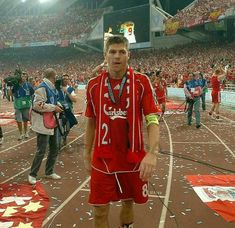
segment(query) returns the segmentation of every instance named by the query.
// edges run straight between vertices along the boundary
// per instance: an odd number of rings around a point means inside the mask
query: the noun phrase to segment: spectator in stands
[[[145,203],[148,197],[147,186],[147,181],[151,176],[156,165],[156,154],[159,137],[158,122],[156,114],[157,110],[155,101],[153,95],[152,87],[148,78],[144,75],[137,73],[128,67],[129,51],[129,44],[127,39],[122,36],[112,36],[107,40],[105,48],[105,57],[109,69],[97,77],[90,80],[87,87],[87,104],[86,113],[87,121],[85,141],[85,150],[84,157],[85,167],[91,175],[89,202],[94,205],[94,220],[95,228],[109,228],[108,221],[109,205],[111,201],[122,200],[122,207],[120,216],[121,228],[132,228],[134,220],[133,213],[133,200],[137,203]],[[144,113],[147,123],[147,128],[149,140],[149,152],[145,152],[143,146],[141,121]],[[94,153],[92,151],[94,143]]]

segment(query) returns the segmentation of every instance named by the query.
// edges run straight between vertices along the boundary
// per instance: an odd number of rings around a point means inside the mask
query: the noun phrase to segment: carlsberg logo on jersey
[[[108,107],[106,111],[106,106],[107,106],[105,103],[104,108],[104,113],[108,116],[113,120],[118,118],[125,119],[127,118],[127,111],[122,111],[119,107],[119,109],[114,108],[114,110],[112,107]]]

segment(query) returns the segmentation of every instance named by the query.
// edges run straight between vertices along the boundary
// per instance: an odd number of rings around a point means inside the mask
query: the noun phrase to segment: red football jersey
[[[160,82],[160,86],[158,83],[155,83],[154,88],[156,93],[157,99],[162,99],[166,97],[166,88],[164,82],[163,84],[161,80]]]
[[[102,144],[107,144],[111,142],[112,153],[112,157],[111,161],[107,161],[109,167],[112,171],[116,171],[129,170],[131,166],[127,164],[126,160],[128,150],[130,147],[130,143],[128,139],[129,125],[128,127],[127,114],[128,108],[130,108],[130,99],[132,99],[132,95],[128,92],[129,88],[128,79],[124,86],[122,95],[119,102],[115,104],[111,100],[108,93],[105,93],[103,99],[107,99],[106,104],[100,109],[102,110],[100,113],[99,104],[100,86],[99,82],[100,80],[98,75],[98,77],[91,79],[88,84],[87,91],[87,105],[85,115],[86,117],[95,118],[97,124],[101,114],[102,115],[107,115],[111,120],[109,125],[102,125],[101,131],[103,131],[100,135],[97,128],[96,127],[95,147],[98,147],[98,136],[103,135],[101,140]],[[135,95],[140,97],[140,104],[139,108],[141,109],[141,115],[137,118],[142,119],[142,114],[147,115],[153,113],[157,113],[157,108],[155,103],[153,90],[150,81],[147,76],[137,73],[135,73],[136,81],[135,85],[137,89],[137,94]],[[109,79],[114,94],[115,100],[118,100],[118,96],[121,82],[122,80],[113,79]],[[97,167],[102,169],[101,164],[98,160],[93,161],[93,165]],[[104,86],[107,86],[107,82],[105,82]],[[141,136],[141,144],[142,142],[142,134]],[[94,159],[96,157],[94,153]],[[109,135],[110,138],[106,137]],[[142,120],[141,124],[142,127]]]
[[[219,92],[220,91],[220,87],[221,85],[220,81],[216,75],[212,75],[211,80],[212,93],[213,92]]]

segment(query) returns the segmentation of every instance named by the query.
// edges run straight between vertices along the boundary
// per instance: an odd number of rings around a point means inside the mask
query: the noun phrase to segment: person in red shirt
[[[125,37],[116,35],[108,38],[104,51],[108,69],[89,81],[86,94],[87,98],[87,105],[85,114],[87,121],[85,136],[85,142],[84,161],[85,167],[91,176],[90,187],[89,203],[94,205],[94,228],[109,228],[108,215],[110,202],[122,200],[122,207],[120,217],[121,228],[132,228],[134,220],[133,215],[133,202],[141,204],[147,202],[148,198],[148,186],[147,182],[156,167],[156,161],[158,152],[159,136],[159,129],[157,117],[157,110],[152,86],[148,77],[135,71],[127,65],[130,56],[129,49],[129,42]],[[145,152],[142,132],[143,120],[143,114],[145,117],[148,135],[149,149]]]
[[[217,120],[220,120],[219,116],[219,112],[221,100],[221,96],[220,92],[221,88],[221,81],[225,78],[226,74],[226,72],[220,68],[219,68],[217,69],[216,69],[210,80],[211,82],[212,91],[211,93],[212,101],[212,105],[211,109],[209,113],[209,115],[213,117]],[[213,115],[215,111],[215,118]]]
[[[160,121],[161,121],[164,115],[166,107],[166,103],[167,89],[167,85],[166,81],[162,78],[161,73],[161,71],[156,71],[156,75],[154,83],[154,87],[157,98],[157,100],[162,112],[160,117],[159,120]]]

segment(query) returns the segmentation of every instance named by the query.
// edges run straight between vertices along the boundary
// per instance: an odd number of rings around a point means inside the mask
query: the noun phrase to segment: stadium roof
[[[89,7],[96,6],[113,6],[115,10],[117,9],[121,9],[149,3],[149,0],[42,0],[46,2],[44,4],[40,4],[40,0],[0,0],[0,16],[9,15],[15,15],[17,12],[20,13],[27,11],[32,11],[36,8],[40,8],[41,12],[46,11],[54,11],[61,10],[65,9],[75,2],[80,2],[81,4],[85,4]],[[185,7],[190,4],[194,0],[150,0],[150,2],[160,2],[164,10],[170,14],[175,15],[178,9],[181,9]]]
[[[27,10],[32,12],[36,9],[40,9],[41,11],[45,11],[49,10],[54,11],[58,10],[65,9],[72,4],[79,0],[23,0],[0,0],[0,16],[10,15],[21,14],[27,12]]]

